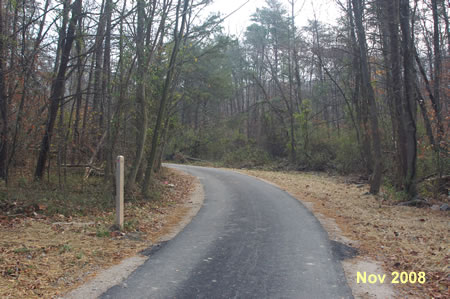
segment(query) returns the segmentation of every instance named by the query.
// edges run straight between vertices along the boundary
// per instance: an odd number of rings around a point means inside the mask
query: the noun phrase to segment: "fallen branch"
[[[88,165],[86,168],[85,174],[84,176],[84,180],[87,180],[92,172],[93,172],[94,167],[92,165],[94,162],[95,158],[98,154],[105,140],[107,135],[107,131],[105,131],[100,140],[97,146],[88,163]]]
[[[417,183],[420,183],[429,179],[433,177],[438,175],[437,173],[433,173],[433,174],[428,175],[417,180]]]
[[[208,162],[209,164],[209,161],[204,160],[200,159],[187,156],[184,156],[185,159],[194,161],[203,162]]]
[[[441,180],[445,182],[450,180],[450,175],[446,175],[441,177],[438,177],[436,174],[436,176],[429,177],[424,180],[428,181]]]
[[[73,165],[70,164],[66,165],[61,165],[61,167],[66,168],[81,168],[88,167],[92,168],[96,169],[94,168],[97,168],[92,165],[86,164],[79,164]]]
[[[427,206],[431,206],[431,204],[425,200],[420,198],[415,198],[409,201],[403,202],[396,205],[401,206],[420,206],[424,205]]]
[[[86,223],[80,222],[55,222],[51,224],[54,225],[65,225],[82,226],[86,226],[95,225],[95,222],[84,222]]]

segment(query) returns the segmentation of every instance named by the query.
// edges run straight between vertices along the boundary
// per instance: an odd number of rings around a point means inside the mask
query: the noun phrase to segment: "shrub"
[[[235,167],[239,168],[248,167],[262,166],[270,162],[270,157],[268,153],[263,150],[256,148],[252,147],[248,145],[247,146],[226,153],[223,158],[223,162],[225,166]]]
[[[333,163],[337,171],[342,174],[346,174],[363,172],[363,165],[360,154],[357,142],[353,136],[346,135],[339,138],[336,143],[336,157]]]

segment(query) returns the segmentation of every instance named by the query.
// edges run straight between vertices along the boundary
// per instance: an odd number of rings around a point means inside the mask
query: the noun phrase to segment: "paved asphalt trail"
[[[229,171],[202,167],[169,165],[198,177],[203,185],[205,193],[204,205],[188,226],[174,238],[152,253],[147,262],[130,275],[124,282],[109,289],[101,298],[323,298],[352,298],[351,291],[348,286],[344,274],[333,245],[315,217],[301,204],[285,192],[271,185],[251,177]]]

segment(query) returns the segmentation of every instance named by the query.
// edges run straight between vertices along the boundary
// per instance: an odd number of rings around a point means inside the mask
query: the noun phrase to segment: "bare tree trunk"
[[[295,113],[294,103],[296,104],[301,101],[300,92],[300,81],[298,77],[298,62],[296,46],[296,30],[295,23],[294,6],[295,2],[291,0],[291,18],[290,27],[288,27],[289,32],[291,36],[289,38],[289,45],[290,47],[288,56],[289,60],[289,82],[290,90],[289,97],[290,101],[289,102],[290,128],[291,150],[291,158],[293,163],[296,163],[297,158],[296,158],[295,119],[294,113]],[[294,85],[294,79],[296,84]]]
[[[106,20],[106,16],[105,12],[106,6],[105,0],[103,0],[100,13],[100,17],[97,30],[96,36],[94,54],[95,52],[95,62],[93,100],[93,111],[94,115],[92,131],[97,134],[101,131],[101,127],[98,128],[98,130],[95,130],[96,122],[100,120],[100,115],[104,112],[99,109],[102,95],[102,90],[101,86],[102,80],[102,73],[103,51],[103,46],[105,27]],[[98,135],[94,137],[97,139]]]
[[[138,126],[139,126],[136,138],[137,143],[136,146],[136,154],[132,164],[127,184],[129,188],[134,188],[138,171],[141,166],[144,151],[147,132],[147,112],[145,94],[145,86],[146,62],[144,45],[145,31],[144,33],[145,25],[145,0],[137,0],[137,9],[138,17],[136,41],[137,63],[137,77],[136,96],[137,114]]]
[[[429,141],[435,151],[439,152],[438,147],[434,138],[431,122],[428,116],[428,112],[425,104],[425,100],[422,95],[419,88],[415,82],[416,98],[416,99],[420,107],[422,116],[425,126]]]
[[[105,43],[104,57],[102,83],[103,95],[103,99],[106,106],[106,126],[107,136],[105,152],[105,162],[106,162],[104,178],[106,182],[108,178],[112,177],[113,161],[112,145],[111,124],[112,114],[111,107],[112,103],[111,92],[111,36],[112,25],[111,23],[112,13],[112,0],[107,0],[105,10],[106,20]]]
[[[441,69],[442,61],[441,57],[440,40],[439,20],[437,0],[431,0],[432,6],[434,28],[433,37],[434,59],[434,103],[435,111],[438,122],[437,144],[439,145],[438,150],[437,158],[438,170],[441,178],[443,174],[443,168],[441,165],[441,159],[440,155],[441,149],[441,142],[445,137],[445,133],[443,127],[441,99],[440,91],[441,85]],[[445,7],[441,8],[445,11]],[[448,19],[446,23],[448,27]]]
[[[75,114],[75,120],[73,130],[73,144],[76,145],[72,147],[71,163],[74,165],[77,153],[76,149],[77,149],[80,143],[80,135],[79,128],[80,118],[82,99],[82,80],[84,72],[83,72],[82,49],[82,41],[78,38],[76,42],[77,64],[77,75],[76,90],[75,101],[76,105]],[[82,22],[80,18],[78,29],[78,35],[81,36],[82,32]]]
[[[147,162],[147,169],[146,167],[144,182],[142,188],[142,193],[146,196],[148,196],[149,186],[150,181],[157,150],[162,121],[165,114],[165,109],[170,87],[175,69],[176,61],[180,43],[185,33],[186,19],[189,4],[189,0],[179,0],[176,11],[176,17],[174,33],[174,44],[171,55],[166,77],[163,88],[160,104],[155,127],[152,138],[151,150]],[[182,1],[184,1],[183,7],[180,15],[180,12]],[[180,16],[181,14],[181,24],[179,28]]]
[[[112,122],[114,124],[111,129],[110,145],[109,145],[111,153],[114,153],[120,129],[121,119],[123,112],[122,110],[128,84],[129,78],[131,76],[125,76],[124,48],[124,18],[125,12],[127,5],[127,1],[125,0],[123,4],[119,28],[120,35],[119,40],[119,59],[118,66],[119,78],[118,89],[119,95],[116,106],[115,115]],[[130,74],[133,67],[132,65],[130,68]],[[114,178],[112,178],[113,183],[114,185]]]
[[[8,48],[4,49],[8,51],[4,54],[6,60],[9,54],[8,79],[8,85],[6,89],[8,104],[11,104],[12,99],[20,81],[18,76],[17,61],[19,56],[17,48],[18,44],[19,44],[18,37],[20,31],[17,30],[19,17],[19,10],[22,10],[23,14],[22,19],[23,24],[27,23],[25,11],[26,4],[24,0],[22,0],[22,3],[16,1],[15,5],[10,5],[13,3],[8,3],[6,6],[6,14],[4,15],[3,26],[5,26],[3,34],[8,37],[7,47]],[[27,39],[26,36],[26,31],[24,27],[22,30],[21,43],[22,45],[21,54],[24,55],[26,50],[25,44]],[[10,21],[11,17],[9,12],[10,6],[14,6],[14,11],[12,21]],[[7,150],[10,151],[11,147]]]
[[[441,2],[443,13],[445,25],[445,28],[447,36],[447,55],[450,55],[450,30],[449,19],[447,10],[449,5],[445,3],[448,3],[448,0],[440,0],[443,2]]]
[[[28,64],[24,67],[22,71],[23,77],[23,89],[20,102],[19,107],[16,114],[16,119],[14,127],[14,132],[12,138],[11,147],[9,150],[9,155],[7,169],[8,170],[11,163],[14,157],[20,130],[21,129],[23,112],[25,104],[26,99],[29,94],[29,85],[30,79],[32,75],[32,71],[37,60],[37,54],[38,54],[40,45],[43,39],[44,33],[44,26],[46,22],[46,18],[48,10],[50,0],[46,0],[44,6],[44,13],[41,21],[39,26],[39,30],[35,40],[33,48],[30,54],[28,54]],[[26,55],[25,50],[26,46],[25,45],[26,41],[23,37],[22,56],[25,57]]]
[[[0,179],[7,181],[8,175],[7,170],[8,148],[8,107],[6,90],[5,73],[5,58],[5,39],[0,37],[0,114],[1,118],[2,126],[0,133]],[[4,37],[5,27],[4,21],[3,0],[0,0],[0,36]]]
[[[76,25],[81,15],[82,0],[77,0],[73,3],[72,10],[72,15],[63,44],[61,57],[61,61],[58,68],[58,72],[56,78],[53,80],[52,85],[50,99],[50,104],[45,132],[42,141],[38,160],[35,172],[35,178],[40,180],[42,177],[45,169],[45,165],[47,160],[55,122],[61,100],[64,94],[65,84],[66,79],[65,77],[70,57],[70,53],[75,36]]]
[[[410,9],[409,0],[400,0],[400,24],[402,32],[404,80],[404,112],[403,117],[406,135],[406,163],[405,182],[404,182],[406,191],[411,198],[415,196],[417,192],[416,187],[416,167],[417,151],[416,128],[416,112],[414,80],[414,75],[413,64],[414,60],[413,55],[413,48],[410,27]]]
[[[164,127],[161,138],[161,143],[159,147],[159,150],[157,159],[155,167],[155,172],[157,172],[161,169],[163,157],[164,155],[165,147],[167,143],[169,127],[170,116],[167,116],[164,125]]]
[[[370,182],[370,194],[378,194],[381,183],[382,168],[381,145],[380,135],[378,125],[378,118],[374,92],[371,84],[369,67],[368,63],[366,38],[362,20],[363,10],[362,0],[352,0],[355,19],[356,31],[358,38],[360,54],[360,58],[362,81],[362,94],[363,98],[367,98],[369,109],[369,117],[371,126],[373,153],[374,151],[374,168]]]
[[[439,18],[437,3],[437,0],[432,0],[433,23],[434,23],[433,39],[434,61],[434,85],[433,83],[434,91],[434,97],[436,109],[436,115],[440,123],[442,123],[441,110],[440,96],[441,66],[441,58],[440,41]],[[443,134],[443,131],[438,133]],[[442,137],[441,135],[437,137]]]
[[[370,140],[368,134],[361,134],[363,128],[367,133],[367,109],[362,108],[367,106],[361,98],[361,72],[359,52],[359,48],[357,42],[355,28],[355,24],[352,9],[351,0],[349,0],[347,11],[350,24],[350,34],[352,53],[352,58],[353,80],[354,88],[351,99],[355,108],[356,118],[356,122],[358,126],[358,130],[362,140],[359,149],[360,155],[363,162],[368,173],[372,173],[373,169],[373,156],[371,150]]]
[[[91,66],[89,72],[86,90],[86,98],[83,110],[83,118],[81,131],[80,138],[80,145],[83,145],[87,143],[85,139],[89,139],[89,135],[87,132],[88,121],[89,107],[89,102],[91,98],[91,97],[95,96],[91,91],[92,83],[92,79],[94,75],[94,69],[95,53],[93,53],[91,60]]]
[[[397,185],[400,186],[404,184],[403,179],[405,175],[406,167],[406,131],[403,120],[403,116],[404,112],[402,90],[403,83],[402,83],[400,47],[399,28],[399,4],[398,0],[384,0],[384,11],[387,14],[385,23],[387,23],[389,40],[389,60],[388,71],[390,75],[391,81],[388,80],[388,95],[391,95],[395,113],[392,121],[396,130],[398,140],[396,148],[396,152],[398,164],[397,175],[398,180]]]

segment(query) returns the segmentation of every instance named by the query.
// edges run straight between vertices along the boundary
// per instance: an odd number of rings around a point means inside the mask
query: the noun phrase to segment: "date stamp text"
[[[418,283],[423,285],[426,281],[426,276],[425,272],[399,272],[395,271],[391,273],[390,281],[386,279],[386,274],[372,274],[365,272],[359,272],[358,270],[356,279],[358,284],[367,284],[365,283],[373,284],[377,283],[384,284],[382,283],[401,284],[408,284],[406,283],[414,284]]]

